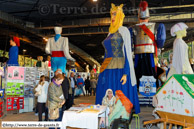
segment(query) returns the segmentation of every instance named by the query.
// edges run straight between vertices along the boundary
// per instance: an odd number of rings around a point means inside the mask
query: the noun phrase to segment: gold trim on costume
[[[100,69],[100,73],[104,71],[107,67],[108,65],[111,61],[112,57],[108,58],[106,58],[102,64]]]
[[[115,57],[112,58],[111,56],[110,58],[106,58],[102,64],[101,67],[100,72],[102,72],[106,69],[120,69],[124,68],[125,60],[125,58],[123,57],[119,57],[113,58]]]
[[[106,69],[116,69],[116,68],[120,69],[124,68],[125,60],[125,58],[123,57],[119,57],[115,58],[112,58],[112,59],[109,63]]]

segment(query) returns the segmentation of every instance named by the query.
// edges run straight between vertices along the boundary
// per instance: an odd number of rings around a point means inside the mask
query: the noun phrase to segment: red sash
[[[139,25],[139,26],[150,38],[154,43],[156,56],[157,58],[157,44],[156,43],[154,34],[151,32],[149,28],[148,29],[144,23],[143,25]]]
[[[52,51],[52,57],[65,57],[64,52],[62,51]]]
[[[82,85],[84,83],[81,82],[79,83],[78,84],[78,85]]]
[[[155,54],[157,58],[157,44],[156,43],[154,34],[151,32],[149,28],[147,28],[147,27],[144,23],[143,25],[139,25],[139,26],[150,38],[154,43],[155,49]],[[155,66],[155,69],[157,73],[157,66]]]

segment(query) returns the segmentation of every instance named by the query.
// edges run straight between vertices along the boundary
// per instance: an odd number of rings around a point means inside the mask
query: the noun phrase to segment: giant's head
[[[186,37],[187,33],[186,29],[189,27],[185,24],[186,23],[180,22],[176,24],[171,28],[171,34],[173,37],[176,36],[182,37]]]
[[[148,19],[150,16],[149,12],[148,3],[145,1],[141,1],[139,5],[138,16],[139,19],[142,20]]]
[[[119,27],[123,25],[123,21],[125,16],[123,12],[123,8],[122,10],[123,6],[123,4],[119,5],[121,6],[115,6],[112,2],[111,7],[110,13],[111,17],[111,24],[109,30],[110,33],[114,33],[118,31]]]
[[[57,26],[55,27],[54,28],[55,34],[61,34],[62,32],[62,27]]]

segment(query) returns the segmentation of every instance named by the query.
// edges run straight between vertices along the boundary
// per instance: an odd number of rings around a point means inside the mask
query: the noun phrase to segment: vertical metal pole
[[[108,129],[107,122],[106,111],[105,109],[105,128]],[[108,108],[107,106],[106,110],[107,108]]]
[[[194,58],[193,53],[194,55],[193,51],[194,52],[193,50],[194,48],[193,44],[194,42],[193,40],[191,44],[192,50],[191,51],[192,55],[191,53],[191,58]]]

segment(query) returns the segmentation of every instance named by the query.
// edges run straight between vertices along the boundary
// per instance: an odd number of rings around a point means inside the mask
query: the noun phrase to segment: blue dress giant
[[[19,49],[18,51],[18,46],[12,46],[9,50],[9,60],[7,61],[7,65],[10,66],[19,66],[18,61],[18,55]]]
[[[111,34],[103,41],[103,45],[105,49],[105,59],[108,58],[112,58],[108,65],[104,71],[100,73],[98,80],[96,96],[96,104],[101,104],[102,102],[102,100],[105,94],[107,89],[112,89],[113,91],[114,94],[116,90],[122,90],[123,92],[129,99],[133,104],[135,109],[135,112],[138,113],[140,112],[139,101],[138,99],[137,86],[132,86],[130,74],[130,71],[129,62],[127,58],[125,46],[123,50],[124,41],[121,34],[119,32],[115,32],[117,33]],[[122,81],[121,83],[120,81],[123,75],[127,75],[127,80],[126,84],[122,85]],[[124,49],[124,53],[123,51]]]

